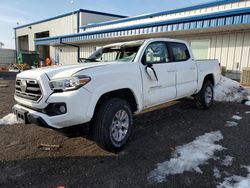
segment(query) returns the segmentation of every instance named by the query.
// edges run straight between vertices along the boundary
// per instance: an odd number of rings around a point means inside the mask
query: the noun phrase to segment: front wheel
[[[112,98],[114,99],[109,99],[102,104],[97,111],[94,118],[93,123],[93,135],[96,142],[101,148],[111,151],[117,151],[121,149],[127,142],[132,130],[132,113],[130,105],[124,100],[119,98]]]
[[[214,100],[214,96],[213,83],[212,85],[211,81],[205,81],[203,84],[203,85],[199,93],[195,95],[195,99],[196,105],[198,108],[202,108],[206,109],[210,108],[213,104]]]

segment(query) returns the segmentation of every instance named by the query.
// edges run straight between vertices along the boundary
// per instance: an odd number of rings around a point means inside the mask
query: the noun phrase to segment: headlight
[[[60,79],[52,80],[49,82],[50,86],[51,89],[55,91],[65,91],[74,90],[79,88],[88,83],[91,79],[90,77],[86,76],[74,76],[72,77]]]

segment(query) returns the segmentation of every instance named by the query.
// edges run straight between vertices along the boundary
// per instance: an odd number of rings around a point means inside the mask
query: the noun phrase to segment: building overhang
[[[131,21],[135,21],[135,20],[139,21],[144,19],[157,17],[166,15],[178,13],[182,12],[189,11],[206,8],[216,6],[218,6],[230,3],[238,2],[240,0],[216,0],[216,1],[205,3],[200,4],[187,7],[183,8],[176,9],[172,10],[165,11],[154,13],[147,14],[130,17],[121,19],[114,20],[98,23],[90,24],[80,27],[82,29],[96,28],[97,27],[109,25],[118,24]]]
[[[139,24],[131,26],[125,26],[117,28],[100,30],[96,31],[87,31],[80,33],[69,35],[35,39],[35,45],[60,45],[61,42],[66,43],[86,43],[103,41],[108,40],[110,41],[116,39],[116,40],[126,38],[145,38],[148,36],[156,36],[165,35],[165,36],[186,34],[195,33],[223,31],[229,31],[243,29],[250,29],[250,8],[241,8],[237,9],[205,14],[201,15],[163,21],[158,22],[146,23]]]

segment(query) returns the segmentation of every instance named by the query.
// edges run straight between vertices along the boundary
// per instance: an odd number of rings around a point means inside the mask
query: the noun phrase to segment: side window
[[[150,44],[149,44],[144,53],[143,60],[144,63],[149,64],[162,63],[166,63],[170,61],[170,59],[166,43],[164,42],[154,42]]]
[[[183,61],[187,61],[190,57],[190,55],[188,49],[186,45],[182,43],[169,42],[169,44],[168,42],[169,48],[173,56],[173,61],[176,62]]]

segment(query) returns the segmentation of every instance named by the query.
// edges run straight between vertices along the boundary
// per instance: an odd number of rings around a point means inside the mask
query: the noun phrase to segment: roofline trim
[[[242,9],[224,11],[222,12],[211,13],[202,15],[186,17],[187,18],[175,19],[158,22],[155,22],[130,26],[116,28],[112,29],[108,29],[96,31],[87,32],[75,34],[65,35],[61,36],[49,37],[44,38],[34,39],[34,41],[53,40],[57,40],[61,38],[75,37],[82,36],[90,35],[107,33],[112,32],[121,31],[126,30],[143,28],[150,27],[165,25],[170,24],[175,24],[192,21],[197,21],[207,19],[217,18],[227,16],[232,16],[241,14],[245,14],[250,13],[250,8],[240,8]]]
[[[142,19],[159,16],[169,14],[177,13],[181,12],[188,11],[205,8],[215,6],[236,2],[241,1],[239,0],[219,0],[211,2],[195,5],[191,6],[182,8],[165,11],[154,13],[153,13],[142,15],[121,19],[110,21],[102,22],[98,24],[93,24],[80,27],[82,29],[101,26],[106,25],[121,23],[129,21],[132,21]]]
[[[23,25],[19,26],[18,26],[12,29],[18,29],[26,27],[33,25],[34,25],[48,21],[49,21],[57,19],[75,14],[82,12],[83,13],[89,13],[101,15],[108,16],[123,18],[127,18],[127,16],[113,14],[107,13],[97,11],[82,9],[78,9],[80,10],[77,10],[73,12],[71,12],[57,16],[51,18],[45,19],[38,21]]]

